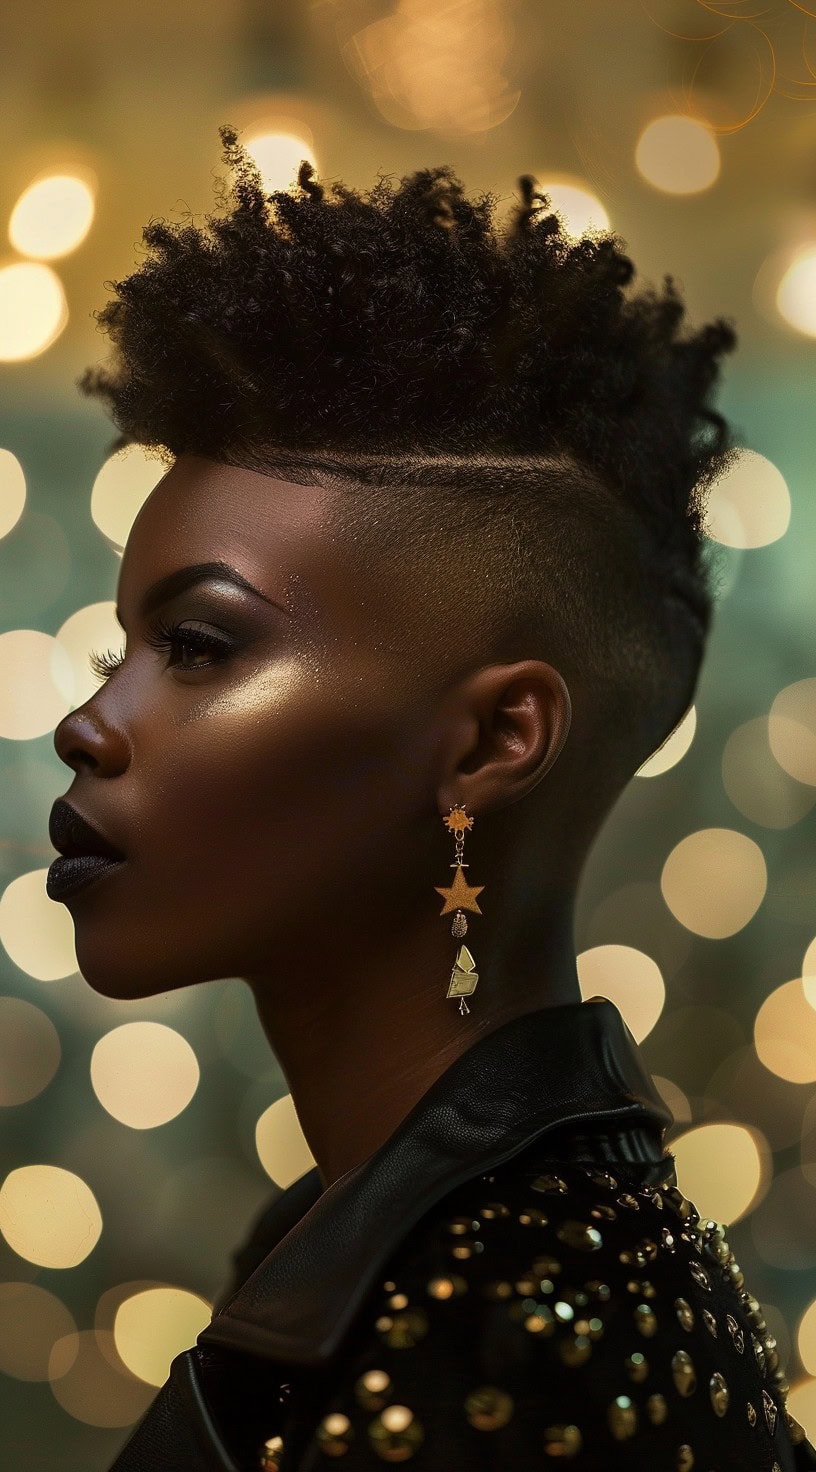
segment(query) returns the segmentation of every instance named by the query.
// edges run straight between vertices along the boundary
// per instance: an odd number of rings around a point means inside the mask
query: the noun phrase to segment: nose
[[[61,761],[77,773],[85,768],[105,777],[116,776],[126,769],[129,759],[129,747],[124,734],[102,719],[99,711],[92,708],[91,701],[69,713],[58,724],[54,733],[54,748]]]

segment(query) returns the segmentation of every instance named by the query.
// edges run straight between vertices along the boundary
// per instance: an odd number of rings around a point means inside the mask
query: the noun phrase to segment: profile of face
[[[76,775],[63,797],[126,857],[102,876],[65,896],[74,923],[78,963],[86,980],[104,996],[137,998],[220,977],[284,973],[295,956],[300,979],[307,959],[319,986],[347,941],[415,902],[412,894],[394,885],[393,834],[400,832],[401,870],[426,889],[429,824],[416,822],[418,812],[435,806],[433,732],[413,682],[395,665],[392,642],[378,638],[390,615],[374,580],[352,565],[344,541],[331,530],[333,490],[296,484],[192,455],[181,455],[146,500],[133,525],[121,563],[117,607],[126,638],[125,656],[90,699],[59,722],[53,741],[58,755]],[[224,567],[202,575],[195,570],[213,562]]]

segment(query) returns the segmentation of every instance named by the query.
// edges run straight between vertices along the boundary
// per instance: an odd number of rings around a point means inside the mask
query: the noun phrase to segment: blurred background
[[[0,14],[0,114],[5,142],[0,202],[0,1410],[3,1465],[20,1472],[105,1470],[168,1372],[170,1358],[193,1342],[229,1277],[230,1258],[259,1208],[313,1165],[281,1073],[260,1031],[249,992],[237,978],[129,1005],[95,996],[77,971],[69,912],[45,897],[49,809],[71,780],[52,749],[55,724],[96,689],[87,653],[122,644],[113,613],[120,554],[136,511],[163,471],[138,449],[114,452],[114,428],[73,386],[79,371],[106,354],[92,314],[107,298],[104,282],[128,273],[140,258],[140,229],[152,217],[202,219],[224,174],[217,125],[233,123],[273,189],[292,185],[300,158],[357,188],[434,163],[451,163],[471,194],[489,188],[510,208],[519,173],[534,172],[573,234],[607,224],[623,236],[643,284],[671,273],[683,288],[691,322],[732,316],[741,339],[719,400],[745,452],[710,497],[708,537],[718,583],[718,613],[696,699],[680,726],[630,783],[603,831],[583,878],[576,935],[583,995],[606,994],[619,1006],[676,1118],[668,1137],[682,1188],[703,1214],[720,1220],[788,1368],[790,1410],[816,1440],[816,505],[813,482],[816,309],[816,21],[795,0],[767,0],[765,7],[680,0],[581,0],[194,0],[119,6],[17,0]]]

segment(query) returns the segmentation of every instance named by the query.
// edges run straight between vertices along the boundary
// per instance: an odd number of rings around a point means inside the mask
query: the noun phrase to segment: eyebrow
[[[147,617],[171,598],[202,582],[216,580],[229,583],[280,609],[291,617],[291,611],[282,604],[270,598],[246,579],[240,572],[229,564],[221,560],[189,565],[178,569],[156,581],[146,591],[141,601],[141,616]],[[119,624],[123,623],[117,604],[115,615]]]

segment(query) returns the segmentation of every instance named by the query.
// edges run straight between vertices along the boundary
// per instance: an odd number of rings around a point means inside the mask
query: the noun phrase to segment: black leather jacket
[[[787,1384],[769,1333],[718,1224],[704,1221],[677,1187],[673,1156],[661,1143],[672,1119],[616,1006],[598,997],[521,1015],[481,1038],[436,1081],[381,1148],[323,1192],[316,1167],[275,1200],[235,1259],[236,1283],[192,1348],[176,1356],[165,1383],[110,1472],[317,1472],[336,1460],[350,1472],[406,1461],[420,1472],[538,1472],[558,1459],[581,1472],[751,1472],[796,1472],[816,1467],[816,1452],[785,1406]]]

